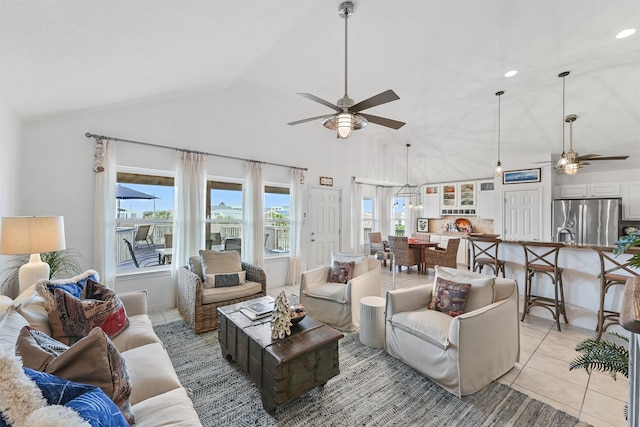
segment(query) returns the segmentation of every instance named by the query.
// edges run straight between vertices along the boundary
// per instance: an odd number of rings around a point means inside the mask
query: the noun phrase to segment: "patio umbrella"
[[[132,199],[145,200],[158,199],[158,197],[129,188],[121,185],[117,185],[116,196],[117,201],[118,219],[121,211],[120,208],[120,201],[123,200],[134,200]]]

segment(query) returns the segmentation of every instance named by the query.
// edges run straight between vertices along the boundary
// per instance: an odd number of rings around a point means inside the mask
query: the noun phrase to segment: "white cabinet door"
[[[497,197],[497,193],[494,189],[494,185],[493,180],[489,182],[479,182],[478,189],[477,214],[479,219],[494,219],[498,210],[496,205],[498,202]]]
[[[640,220],[640,181],[633,181],[631,182],[623,182],[621,186],[622,192],[622,220]]]
[[[424,200],[423,209],[424,217],[432,219],[441,217],[440,212],[440,195],[436,194],[424,194]]]
[[[574,185],[564,185],[560,186],[560,198],[584,198],[588,197],[588,184],[576,184]]]
[[[599,198],[600,197],[620,197],[621,193],[620,183],[599,183],[597,184],[590,184],[589,189],[589,197]]]
[[[466,266],[468,266],[468,253],[467,246],[468,240],[465,238],[461,238],[460,241],[457,254],[457,262],[458,264],[462,264]]]

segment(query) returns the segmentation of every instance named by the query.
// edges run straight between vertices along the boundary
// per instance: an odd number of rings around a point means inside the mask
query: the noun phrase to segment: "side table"
[[[368,296],[360,299],[360,324],[359,337],[361,342],[365,345],[375,348],[384,348],[385,342],[385,324],[384,313],[386,300],[382,297]]]

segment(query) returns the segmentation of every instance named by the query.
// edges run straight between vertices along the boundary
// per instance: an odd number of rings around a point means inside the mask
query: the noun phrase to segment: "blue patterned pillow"
[[[99,274],[94,270],[87,270],[87,271],[77,276],[68,279],[52,280],[45,280],[44,283],[51,294],[55,294],[55,289],[60,289],[74,296],[79,299],[82,291],[86,285],[88,278],[95,282],[99,282]]]
[[[100,427],[109,426],[116,426],[129,427],[128,423],[119,409],[113,402],[99,387],[72,382],[44,372],[37,371],[27,368],[23,368],[26,375],[37,384],[47,402],[51,405],[63,405],[73,409],[92,426]]]

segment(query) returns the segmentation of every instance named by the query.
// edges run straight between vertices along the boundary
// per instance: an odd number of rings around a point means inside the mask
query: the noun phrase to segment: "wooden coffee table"
[[[336,330],[308,316],[296,325],[291,326],[291,335],[281,340],[271,339],[270,317],[253,321],[239,311],[254,302],[273,303],[273,297],[266,296],[260,298],[218,308],[218,335],[223,357],[236,361],[242,370],[247,373],[261,392],[263,406],[266,411],[273,414],[278,406],[282,406],[318,386],[323,386],[331,378],[339,374],[338,342],[344,335]]]

